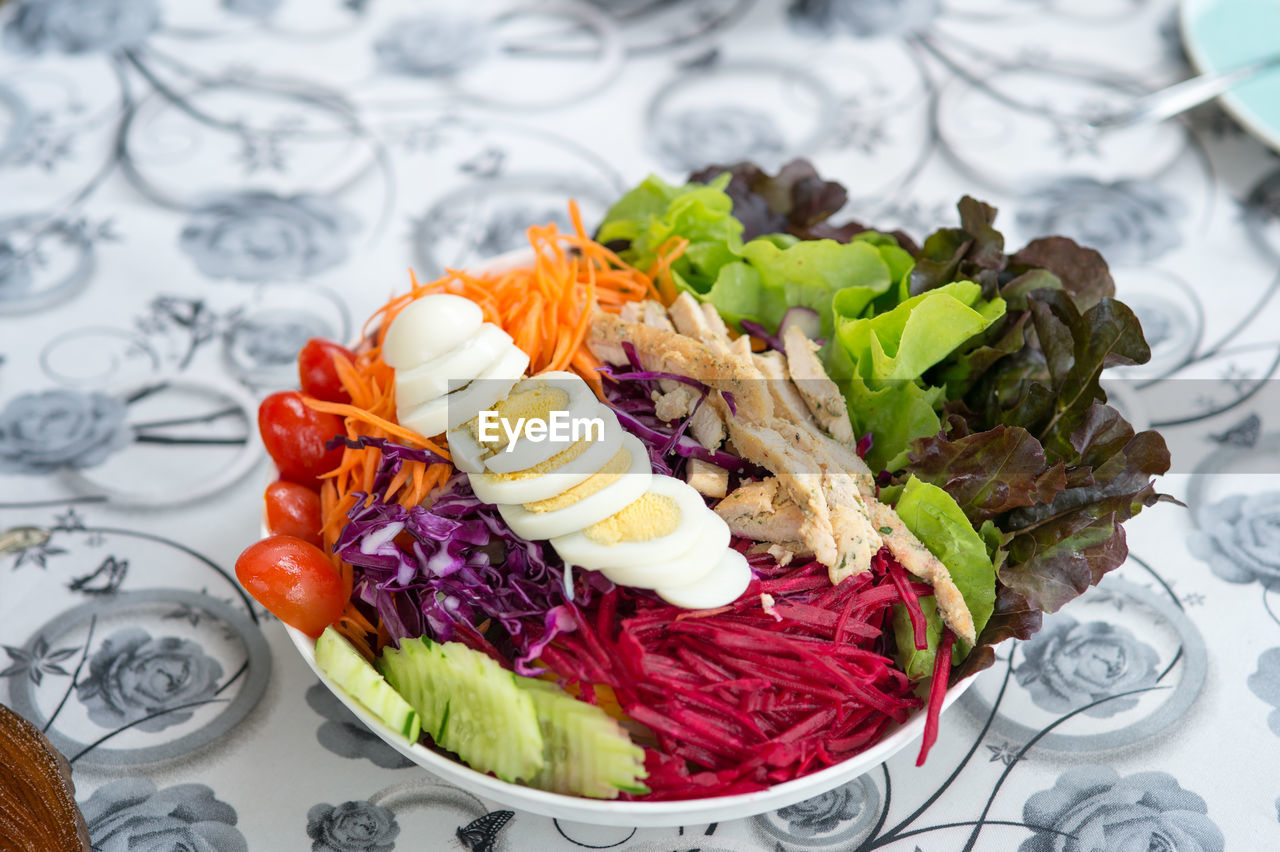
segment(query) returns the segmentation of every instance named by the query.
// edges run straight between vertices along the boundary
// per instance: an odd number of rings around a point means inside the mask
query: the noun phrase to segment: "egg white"
[[[730,604],[741,596],[751,581],[753,575],[745,557],[735,550],[725,548],[710,572],[691,584],[658,588],[655,592],[667,603],[686,609],[710,609]]]
[[[647,493],[669,498],[675,502],[680,518],[674,530],[662,537],[639,541],[622,541],[611,544],[601,544],[589,538],[586,531],[580,531],[551,539],[552,545],[565,562],[579,567],[598,570],[606,569],[643,568],[660,565],[689,551],[713,518],[721,520],[707,508],[700,494],[685,482],[669,476],[655,475]]]
[[[504,330],[490,323],[483,323],[474,334],[459,345],[413,368],[398,369],[395,378],[397,407],[410,410],[449,393],[474,380],[503,354],[514,347],[512,339]]]
[[[607,518],[633,502],[646,492],[653,480],[651,464],[644,444],[628,433],[623,439],[623,447],[631,455],[630,467],[615,480],[594,493],[570,505],[548,512],[533,512],[518,504],[498,504],[499,512],[512,530],[521,537],[530,540],[544,540],[578,531]]]
[[[587,448],[573,458],[555,466],[538,475],[518,476],[519,470],[515,474],[471,473],[470,478],[473,491],[480,500],[493,504],[521,504],[552,498],[583,482],[606,465],[619,451],[627,434],[606,406],[597,403],[597,410],[589,416],[600,416],[605,422],[604,441],[581,441]]]
[[[500,355],[497,360],[483,371],[468,385],[444,396],[435,398],[411,410],[398,412],[398,419],[401,424],[426,436],[433,436],[457,427],[476,416],[479,411],[487,409],[506,396],[529,364],[529,355],[512,345]]]
[[[382,358],[386,364],[398,370],[402,368],[412,369],[455,348],[474,335],[483,323],[483,312],[476,303],[464,297],[447,294],[436,294],[416,299],[399,312],[389,327],[382,346]]]
[[[599,414],[600,407],[594,394],[584,380],[576,374],[562,371],[553,371],[540,374],[520,382],[512,391],[512,395],[539,386],[554,388],[566,393],[567,401],[563,409],[570,418],[584,418],[601,417],[607,431],[611,423],[617,425],[616,415],[609,411],[607,417]],[[509,473],[530,468],[549,460],[567,447],[569,442],[548,440],[532,441],[520,435],[510,446],[506,446],[507,437],[504,432],[500,437],[501,447],[495,447],[484,459],[485,468],[494,473]]]

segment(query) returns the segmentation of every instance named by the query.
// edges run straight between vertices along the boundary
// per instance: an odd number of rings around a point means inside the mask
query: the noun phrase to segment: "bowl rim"
[[[875,768],[922,736],[928,710],[923,706],[869,748],[841,762],[809,774],[750,793],[677,800],[649,801],[622,801],[614,799],[596,799],[555,793],[501,780],[456,761],[418,743],[409,743],[331,680],[314,662],[314,639],[285,624],[287,634],[299,654],[330,691],[374,733],[420,767],[441,778],[501,802],[533,813],[604,825],[664,827],[746,817],[780,808],[828,791]],[[500,272],[531,262],[535,252],[527,247],[472,263],[467,270],[477,274]],[[946,711],[976,680],[972,675],[947,689],[941,713]]]

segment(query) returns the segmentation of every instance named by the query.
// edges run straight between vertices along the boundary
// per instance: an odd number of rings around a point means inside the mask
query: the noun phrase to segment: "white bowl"
[[[594,824],[630,827],[664,827],[699,824],[742,818],[784,807],[833,789],[875,768],[902,749],[921,739],[925,722],[923,709],[894,729],[873,747],[843,762],[798,779],[781,783],[760,792],[683,801],[639,802],[590,799],[547,792],[499,780],[416,743],[411,744],[336,686],[315,664],[313,640],[296,629],[285,626],[294,646],[323,683],[372,731],[410,760],[442,779],[502,805],[553,818]],[[532,250],[520,250],[491,258],[472,267],[475,273],[496,273],[533,262]],[[944,701],[944,711],[974,682],[972,676],[949,690]]]
[[[843,762],[795,780],[784,782],[758,792],[691,800],[646,802],[589,799],[547,792],[499,780],[416,743],[412,744],[379,720],[328,678],[315,663],[313,641],[301,631],[285,626],[297,650],[321,681],[372,731],[406,757],[443,780],[505,806],[553,818],[593,824],[632,827],[664,827],[702,824],[743,818],[781,808],[833,789],[875,768],[901,750],[920,740],[926,720],[923,708],[867,750]],[[948,690],[943,705],[944,711],[975,681],[971,676]]]

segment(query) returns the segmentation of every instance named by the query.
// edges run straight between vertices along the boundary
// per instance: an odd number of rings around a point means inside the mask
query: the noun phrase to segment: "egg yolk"
[[[665,537],[675,531],[681,523],[682,515],[678,503],[670,497],[652,493],[646,493],[617,513],[587,528],[583,532],[587,539],[598,545],[609,546],[625,542],[648,541]]]
[[[478,443],[490,450],[499,451],[504,450],[508,442],[508,429],[515,429],[522,418],[526,421],[538,420],[549,421],[552,412],[568,410],[569,396],[567,392],[557,387],[545,385],[536,385],[516,390],[493,408],[498,416],[496,431],[499,437],[496,442],[479,442],[479,418],[468,422],[468,426]]]
[[[542,500],[523,504],[524,508],[530,512],[541,513],[551,512],[573,505],[594,494],[616,481],[631,467],[631,453],[624,447],[599,471],[586,480],[558,495]]]

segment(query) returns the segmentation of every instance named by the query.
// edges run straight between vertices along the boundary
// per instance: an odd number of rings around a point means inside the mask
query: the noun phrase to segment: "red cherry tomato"
[[[301,350],[298,357],[300,384],[303,393],[325,401],[344,403],[351,403],[351,398],[344,388],[333,365],[333,356],[336,354],[354,363],[355,355],[351,351],[333,342],[317,338],[311,338]]]
[[[259,408],[258,417],[259,428],[265,447],[280,471],[282,478],[318,489],[320,484],[318,477],[338,466],[342,457],[342,446],[328,451],[325,444],[335,436],[347,434],[342,419],[337,416],[312,410],[305,405],[300,394],[296,390],[273,393],[264,399]]]
[[[264,495],[267,528],[273,534],[294,536],[321,547],[321,506],[319,494],[315,490],[297,483],[282,480],[271,483],[267,488]]]
[[[315,638],[342,615],[346,604],[346,596],[341,578],[330,561],[319,548],[301,539],[286,535],[274,535],[248,546],[236,561],[235,573],[242,586],[261,604],[285,623]]]

